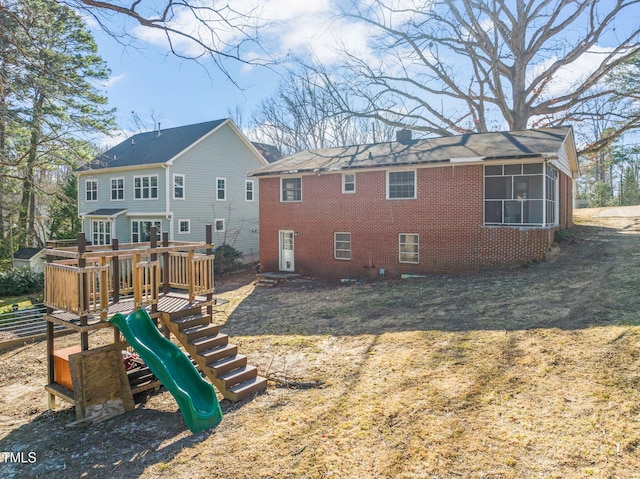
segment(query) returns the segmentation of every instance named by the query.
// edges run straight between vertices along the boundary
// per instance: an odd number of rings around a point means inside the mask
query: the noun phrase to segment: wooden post
[[[84,313],[89,309],[89,289],[88,278],[86,272],[82,272],[80,276],[81,286],[80,290],[81,292],[80,304]],[[86,240],[85,233],[83,232],[78,233],[78,251],[79,255],[78,264],[78,268],[86,268],[86,259],[83,257],[86,252]],[[81,350],[85,351],[89,349],[88,334],[86,331],[81,333]],[[80,318],[80,326],[86,326],[88,323],[88,318],[86,314],[83,314]]]
[[[193,303],[195,299],[195,292],[194,294],[195,286],[195,274],[194,261],[195,252],[193,249],[189,249],[187,256],[187,273],[189,284],[189,302]]]
[[[164,269],[163,276],[163,292],[166,296],[170,291],[170,269],[169,252],[163,252],[163,265]],[[162,241],[162,247],[169,247],[169,232],[163,232]]]
[[[140,261],[140,253],[134,253],[132,259],[133,277],[134,299],[134,311],[140,308],[142,301],[142,276],[140,268],[138,264]]]
[[[212,229],[212,224],[205,224],[205,240],[208,246],[205,251],[205,254],[208,256],[212,255],[213,251],[210,246],[213,242]],[[213,308],[211,302],[213,298],[213,293],[207,293],[206,298],[208,304],[207,307],[207,315],[211,316],[213,313]],[[211,272],[212,278],[210,278],[212,286],[213,284],[213,268]]]
[[[120,263],[119,256],[112,256],[112,267],[113,299],[113,303],[116,304],[119,302],[120,290]],[[114,335],[114,343],[118,343],[121,339],[121,335],[119,330],[117,327],[113,327]],[[119,240],[115,238],[112,241],[112,251],[119,251]]]
[[[158,303],[157,305],[159,286],[159,279],[157,275],[158,270],[152,266],[150,277],[151,284],[150,287],[150,291],[152,298],[155,302],[152,303],[151,310],[152,314],[157,313],[158,309]],[[158,262],[158,257],[157,250],[158,244],[157,235],[158,231],[156,226],[152,226],[150,229],[150,249],[151,247],[150,259],[151,263]]]
[[[107,255],[100,257],[100,263],[101,267],[100,274],[100,318],[102,322],[107,320],[109,304],[108,276],[107,267]]]
[[[52,384],[55,380],[54,357],[54,327],[53,322],[47,320],[47,353],[48,375],[48,384]],[[55,395],[50,392],[48,394],[48,405],[49,409],[55,409]],[[46,263],[52,263],[54,258],[50,255],[46,255]],[[53,314],[53,308],[47,306],[46,311],[47,316]]]

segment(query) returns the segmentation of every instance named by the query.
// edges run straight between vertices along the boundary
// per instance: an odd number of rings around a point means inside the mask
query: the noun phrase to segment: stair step
[[[211,336],[205,336],[197,338],[188,342],[195,347],[196,352],[207,351],[215,348],[221,346],[228,344],[228,335],[221,333]]]
[[[189,308],[177,311],[171,312],[170,317],[172,321],[178,319],[189,316],[193,316],[202,314],[202,306],[194,306]]]
[[[206,360],[208,365],[213,362],[217,361],[221,359],[229,356],[233,356],[237,354],[237,345],[230,344],[226,344],[226,345],[204,351],[198,354]]]
[[[199,325],[206,325],[211,323],[211,316],[207,315],[198,314],[198,315],[179,318],[174,320],[172,318],[172,322],[177,325],[179,330],[182,331],[186,329],[192,328]]]
[[[243,366],[241,367],[230,371],[218,376],[217,379],[221,380],[224,384],[225,388],[229,389],[230,388],[235,385],[249,380],[257,377],[258,371],[256,367],[252,366]]]
[[[186,337],[187,342],[191,342],[198,338],[218,335],[220,327],[219,325],[208,324],[206,325],[199,325],[191,328],[185,329],[181,331]]]
[[[248,380],[233,386],[227,390],[234,396],[234,400],[238,401],[250,395],[250,394],[264,390],[267,386],[267,382],[266,378],[258,376],[258,377]]]
[[[235,354],[237,355],[226,357],[221,359],[207,364],[208,367],[214,370],[215,376],[217,377],[233,370],[247,365],[247,357],[241,354]]]

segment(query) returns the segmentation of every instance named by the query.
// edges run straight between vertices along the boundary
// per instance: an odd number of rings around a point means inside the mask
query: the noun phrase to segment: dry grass
[[[168,392],[152,394],[138,410],[87,429],[64,428],[74,417],[69,409],[53,414],[45,412],[43,348],[42,344],[2,354],[2,362],[18,359],[30,373],[0,374],[4,427],[0,428],[0,450],[37,450],[39,459],[37,465],[0,465],[0,477],[39,477],[250,478],[605,478],[640,478],[640,301],[636,292],[640,281],[640,223],[637,218],[597,218],[582,214],[573,240],[561,244],[547,262],[526,268],[456,277],[438,276],[415,282],[383,282],[344,287],[307,281],[271,289],[254,289],[252,285],[229,287],[221,294],[231,300],[225,330],[269,377],[322,385],[304,390],[271,386],[267,393],[239,405],[224,404],[225,418],[216,430],[190,436]],[[21,401],[7,401],[9,391]]]

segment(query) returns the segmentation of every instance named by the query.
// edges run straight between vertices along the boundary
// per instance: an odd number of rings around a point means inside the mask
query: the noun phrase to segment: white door
[[[280,245],[280,270],[283,271],[293,272],[295,270],[294,259],[294,231],[279,231]]]

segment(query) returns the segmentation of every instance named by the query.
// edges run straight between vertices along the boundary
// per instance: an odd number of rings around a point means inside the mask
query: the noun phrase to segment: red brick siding
[[[260,178],[260,238],[261,270],[266,271],[279,271],[279,230],[293,230],[300,234],[294,237],[295,270],[299,273],[329,278],[336,278],[354,275],[361,277],[376,277],[380,268],[385,268],[387,276],[396,277],[403,273],[463,272],[521,263],[531,259],[542,260],[554,233],[549,228],[483,227],[483,166],[475,165],[417,169],[417,200],[386,200],[386,171],[356,172],[356,194],[342,194],[341,173],[302,176],[302,201],[281,203],[280,198],[280,178]],[[399,263],[399,233],[419,233],[419,264]],[[348,261],[334,259],[333,232],[351,232],[352,259]]]

